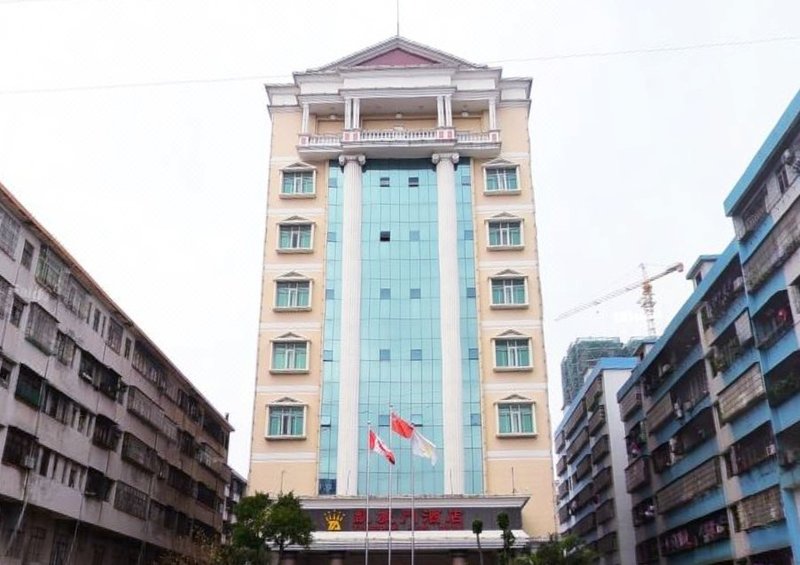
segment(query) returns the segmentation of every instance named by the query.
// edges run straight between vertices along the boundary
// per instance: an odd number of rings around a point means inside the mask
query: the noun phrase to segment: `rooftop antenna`
[[[396,0],[396,36],[399,37],[400,35],[400,0]]]

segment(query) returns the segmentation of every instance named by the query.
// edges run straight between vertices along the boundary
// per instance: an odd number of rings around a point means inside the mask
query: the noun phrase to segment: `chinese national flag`
[[[404,438],[411,439],[414,433],[414,425],[404,420],[392,412],[390,417],[391,421],[391,427],[392,431]]]
[[[376,434],[375,432],[370,429],[369,432],[369,450],[383,456],[393,465],[395,464],[395,458],[393,453]]]

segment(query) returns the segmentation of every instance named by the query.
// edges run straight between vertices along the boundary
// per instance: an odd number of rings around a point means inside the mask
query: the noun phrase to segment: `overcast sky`
[[[0,180],[74,255],[106,290],[235,425],[230,461],[239,472],[247,472],[260,295],[269,123],[263,83],[289,81],[291,72],[319,66],[391,36],[395,31],[395,1],[139,0],[0,0]],[[506,76],[533,76],[531,128],[552,414],[556,424],[562,407],[559,362],[571,340],[582,335],[634,335],[646,333],[635,292],[561,322],[552,322],[556,314],[637,279],[642,261],[653,272],[677,260],[689,266],[698,254],[719,252],[733,235],[731,223],[723,214],[721,203],[800,85],[800,3],[795,0],[709,1],[579,0],[495,2],[401,0],[401,34],[472,61],[504,66]],[[658,325],[661,330],[691,290],[681,274],[656,282]]]

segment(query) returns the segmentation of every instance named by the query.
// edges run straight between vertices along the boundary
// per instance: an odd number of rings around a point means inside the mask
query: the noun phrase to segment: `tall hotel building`
[[[293,83],[267,85],[272,126],[264,273],[250,481],[251,491],[300,493],[319,524],[312,551],[363,551],[366,522],[371,530],[389,530],[384,497],[389,494],[388,464],[374,455],[367,476],[367,431],[370,424],[393,449],[398,460],[392,474],[394,548],[408,550],[410,494],[416,494],[415,546],[453,550],[453,560],[463,559],[463,549],[476,547],[471,520],[484,519],[486,547],[499,545],[495,516],[507,511],[521,545],[555,532],[553,480],[537,247],[528,132],[531,79],[503,78],[501,69],[474,64],[398,36],[317,69],[295,73]],[[412,456],[409,442],[389,433],[390,406],[438,446],[438,464]],[[363,514],[366,493],[371,495],[372,510],[368,521]],[[375,532],[374,548],[381,548],[381,532]]]

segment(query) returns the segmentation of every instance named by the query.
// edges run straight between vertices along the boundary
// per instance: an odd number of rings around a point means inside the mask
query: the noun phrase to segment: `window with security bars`
[[[521,277],[517,278],[496,278],[491,280],[492,298],[492,306],[518,306],[527,304],[524,278]]]
[[[272,370],[277,371],[304,371],[308,369],[308,342],[273,342]]]
[[[12,285],[8,281],[1,277],[0,278],[0,318],[6,318],[7,307],[11,293]]]
[[[277,281],[276,286],[276,300],[275,307],[281,309],[293,309],[306,308],[310,307],[310,281]]]
[[[718,410],[721,422],[727,422],[733,420],[766,394],[766,390],[759,365],[755,364],[744,374],[719,394],[718,401]]]
[[[304,437],[305,433],[304,419],[305,419],[305,406],[284,406],[274,405],[268,407],[269,411],[268,420],[268,437],[275,438],[299,438]]]
[[[119,354],[122,343],[123,335],[123,326],[117,322],[113,318],[109,318],[109,321],[106,342],[110,349]]]
[[[60,258],[47,246],[42,246],[40,250],[35,278],[43,286],[53,293],[57,293],[62,275],[66,274],[66,267]]]
[[[59,331],[56,335],[55,346],[54,348],[56,357],[60,363],[68,366],[72,366],[77,346],[74,340],[65,334]]]
[[[736,521],[735,523],[737,531],[747,531],[756,528],[765,526],[784,519],[783,505],[781,500],[780,489],[776,486],[760,492],[756,494],[743,499],[734,506]]]
[[[119,510],[143,520],[147,518],[147,509],[149,498],[146,493],[122,482],[118,482],[116,488],[114,507]]]
[[[502,369],[507,368],[527,368],[531,367],[530,351],[530,339],[495,339],[495,366]]]
[[[533,403],[502,403],[497,405],[498,419],[498,433],[501,435],[527,435],[535,433],[535,427]]]
[[[281,195],[310,195],[314,194],[314,176],[312,171],[284,171],[281,189]]]
[[[0,209],[0,249],[13,258],[19,237],[20,229],[20,223],[12,216],[4,210]]]
[[[45,380],[26,365],[21,364],[15,392],[15,397],[33,407],[38,408],[41,404],[42,399],[44,392]]]
[[[32,468],[35,466],[36,450],[37,445],[35,437],[15,427],[8,427],[5,444],[2,458],[2,462],[8,464],[21,467]]]
[[[498,221],[490,222],[488,227],[489,231],[489,248],[495,248],[518,247],[522,246],[522,234],[521,221],[517,220],[512,220],[508,221]]]
[[[89,303],[89,293],[73,276],[69,276],[65,281],[61,290],[61,301],[66,307],[82,320],[86,319],[89,313],[90,304]]]
[[[517,171],[517,167],[505,167],[501,168],[491,168],[486,170],[486,192],[502,192],[515,191],[519,190]]]
[[[45,310],[38,303],[31,303],[26,332],[26,338],[43,351],[48,354],[52,353],[56,337],[58,321]]]
[[[287,251],[296,250],[311,250],[312,228],[311,224],[284,224],[279,227],[279,250]]]

